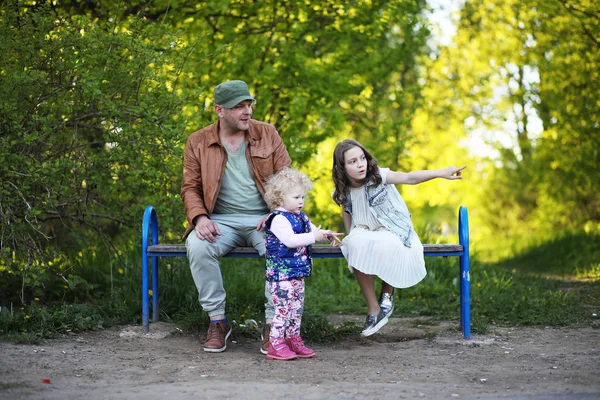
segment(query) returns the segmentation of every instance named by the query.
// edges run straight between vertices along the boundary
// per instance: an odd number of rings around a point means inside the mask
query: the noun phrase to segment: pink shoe
[[[315,354],[314,350],[311,349],[304,346],[303,341],[300,336],[296,336],[292,337],[286,338],[286,342],[289,347],[291,351],[295,352],[299,358],[312,358]]]
[[[270,345],[266,357],[267,359],[276,360],[292,360],[298,358],[297,354],[295,352],[291,351],[287,344],[283,341],[273,340]]]

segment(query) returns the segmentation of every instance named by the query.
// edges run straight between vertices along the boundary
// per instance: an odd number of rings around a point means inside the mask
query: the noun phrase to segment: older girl
[[[344,209],[342,213],[345,227],[348,234],[342,241],[342,251],[348,262],[349,269],[354,272],[368,307],[368,314],[361,336],[369,336],[379,331],[387,322],[393,311],[393,299],[394,287],[403,288],[414,286],[424,278],[426,274],[422,245],[414,229],[407,206],[396,188],[395,184],[418,184],[436,178],[443,178],[451,180],[462,179],[462,171],[466,166],[458,168],[453,166],[438,170],[425,170],[405,173],[379,167],[374,157],[357,141],[349,139],[341,142],[335,147],[332,175],[335,186],[333,200]],[[382,279],[381,295],[377,299],[373,280],[376,275]]]

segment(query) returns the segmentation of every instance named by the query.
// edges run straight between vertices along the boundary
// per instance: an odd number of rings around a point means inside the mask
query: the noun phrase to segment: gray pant
[[[226,296],[223,284],[223,280],[218,258],[226,254],[234,247],[255,247],[261,256],[265,254],[264,238],[262,232],[256,231],[257,224],[265,215],[214,214],[210,218],[218,225],[221,235],[216,238],[216,242],[212,243],[198,239],[194,231],[189,234],[186,243],[187,253],[193,278],[199,294],[199,302],[203,309],[211,317],[216,315],[225,314]],[[265,319],[272,319],[275,313],[273,302],[265,282]]]

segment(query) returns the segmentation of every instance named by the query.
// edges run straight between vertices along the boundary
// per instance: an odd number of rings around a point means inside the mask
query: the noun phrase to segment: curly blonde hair
[[[265,187],[265,200],[270,210],[273,210],[283,203],[283,199],[288,191],[295,187],[301,187],[306,192],[312,189],[312,183],[308,177],[303,173],[297,170],[290,168],[285,168],[270,177],[267,181]]]

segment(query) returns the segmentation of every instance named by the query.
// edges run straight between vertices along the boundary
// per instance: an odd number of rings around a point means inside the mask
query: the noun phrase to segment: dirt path
[[[333,345],[314,345],[317,354],[314,359],[279,362],[266,360],[258,351],[260,341],[236,336],[225,353],[213,354],[202,352],[200,338],[178,332],[175,325],[161,323],[151,324],[151,334],[143,335],[139,326],[123,326],[100,332],[75,335],[49,341],[41,345],[22,345],[0,342],[0,399],[201,399],[224,398],[263,399],[277,396],[288,399],[500,399],[600,399],[600,330],[591,328],[516,328],[497,328],[489,335],[475,335],[469,342],[462,339],[461,333],[444,325],[414,327],[413,320],[392,318],[381,334],[367,340],[354,337]],[[429,338],[434,331],[439,331],[435,338]]]

